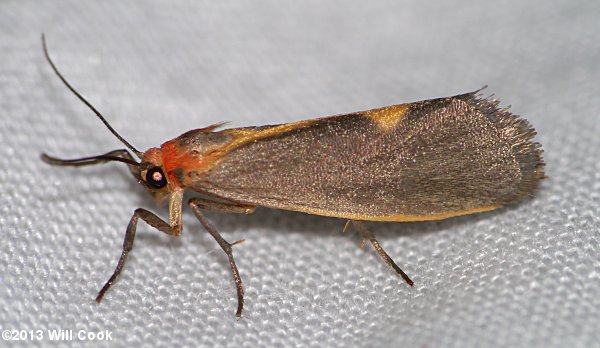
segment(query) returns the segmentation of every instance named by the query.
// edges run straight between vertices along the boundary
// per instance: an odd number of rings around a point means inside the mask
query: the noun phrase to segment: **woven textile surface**
[[[600,4],[596,1],[526,1],[476,2],[462,1],[172,1],[4,1],[0,2],[0,237],[0,330],[43,330],[42,340],[26,339],[28,344],[51,345],[47,330],[74,330],[74,340],[60,343],[76,346],[78,331],[111,333],[112,341],[95,341],[95,345],[127,346],[144,343],[154,346],[269,347],[599,347],[600,329]],[[185,205],[183,235],[176,240],[140,222],[134,248],[120,277],[99,306],[93,299],[116,265],[128,221],[136,208],[144,207],[167,219],[167,207],[157,205],[121,163],[83,168],[50,167],[39,159],[42,152],[66,158],[94,155],[124,146],[60,83],[43,57],[40,36],[45,32],[51,55],[68,80],[106,116],[116,130],[139,149],[157,146],[188,130],[227,120],[231,127],[281,123],[469,92],[488,84],[483,94],[492,94],[532,123],[543,146],[547,177],[532,198],[497,211],[432,222],[367,224],[387,251],[416,283],[412,289],[384,263],[370,246],[360,250],[360,236],[352,230],[342,234],[343,220],[261,208],[248,216],[206,214],[228,241],[247,240],[233,249],[246,290],[246,309],[241,319],[234,317],[237,301],[226,256]]]

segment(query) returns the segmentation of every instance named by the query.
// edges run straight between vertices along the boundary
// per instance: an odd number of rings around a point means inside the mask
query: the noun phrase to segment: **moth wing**
[[[220,131],[235,139],[218,153],[208,170],[189,174],[192,189],[241,203],[358,220],[399,221],[433,220],[493,209],[518,200],[531,193],[544,176],[540,145],[532,141],[535,133],[527,121],[497,107],[499,101],[479,98],[476,92],[455,96],[282,125],[232,129]]]

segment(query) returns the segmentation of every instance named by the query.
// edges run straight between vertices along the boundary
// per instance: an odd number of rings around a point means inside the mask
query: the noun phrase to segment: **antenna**
[[[79,98],[86,106],[92,110],[95,114],[104,124],[108,128],[112,134],[116,137],[139,158],[141,159],[143,154],[129,143],[123,137],[117,133],[100,112],[89,102],[69,84],[59,71],[53,62],[49,55],[44,34],[42,34],[42,43],[45,57],[51,66],[55,73],[61,80],[69,90]]]

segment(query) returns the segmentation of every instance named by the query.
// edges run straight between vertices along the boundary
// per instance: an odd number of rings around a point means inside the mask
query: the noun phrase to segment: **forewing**
[[[475,93],[396,106],[285,125],[226,130],[221,132],[238,136],[241,140],[222,154],[206,172],[189,173],[195,190],[242,203],[361,220],[410,221],[436,219],[493,209],[521,198],[531,193],[544,175],[539,144],[531,142],[535,133],[525,120],[497,108],[498,101],[478,98]]]

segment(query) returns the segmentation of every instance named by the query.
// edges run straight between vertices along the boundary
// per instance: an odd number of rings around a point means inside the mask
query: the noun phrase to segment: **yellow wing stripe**
[[[372,120],[382,131],[386,132],[391,130],[395,128],[399,123],[406,115],[409,109],[411,104],[401,104],[367,111],[363,113]]]
[[[216,160],[220,158],[229,152],[247,143],[258,140],[279,135],[323,121],[336,117],[345,116],[351,116],[358,117],[365,116],[369,118],[383,131],[388,131],[392,129],[406,116],[407,112],[412,104],[409,103],[391,106],[350,114],[324,117],[296,122],[271,126],[263,128],[235,128],[223,130],[220,132],[233,136],[233,140],[226,145],[210,154],[204,159],[203,170],[208,170]]]
[[[267,128],[257,130],[250,128],[235,128],[224,130],[221,132],[234,136],[233,140],[220,151],[227,152],[249,142],[256,140],[283,134],[287,132],[313,124],[323,119],[312,119],[297,122],[271,126]]]
[[[279,135],[300,128],[311,125],[318,122],[323,121],[336,116],[329,116],[327,117],[319,118],[272,126],[267,128],[257,130],[252,128],[236,128],[224,130],[220,132],[234,136],[234,140],[218,152],[225,153],[242,145],[252,141]],[[385,131],[393,129],[406,115],[411,105],[411,103],[396,105],[355,113],[358,115],[363,115],[369,118],[381,129]]]
[[[423,215],[403,215],[403,214],[384,216],[356,215],[332,212],[324,210],[314,210],[298,208],[289,208],[289,210],[299,211],[310,214],[325,216],[354,220],[392,222],[408,222],[425,221],[440,220],[458,216],[471,214],[495,210],[496,209],[502,207],[502,205],[493,205],[467,210],[441,214]],[[288,210],[287,208],[275,207],[275,208]]]

